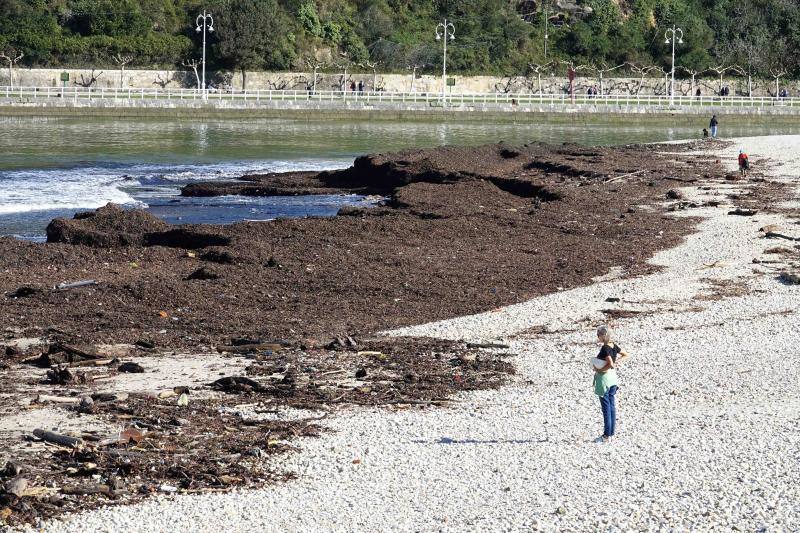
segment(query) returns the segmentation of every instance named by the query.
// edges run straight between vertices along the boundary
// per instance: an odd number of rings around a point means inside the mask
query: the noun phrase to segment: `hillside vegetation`
[[[212,67],[279,70],[306,69],[315,62],[332,67],[346,62],[366,70],[401,71],[417,66],[432,73],[441,67],[441,43],[435,40],[434,26],[446,16],[455,24],[455,38],[449,48],[448,68],[458,74],[522,75],[531,65],[555,59],[610,67],[627,62],[669,67],[671,48],[665,43],[664,32],[675,23],[684,30],[683,44],[677,46],[676,63],[697,72],[713,66],[738,65],[744,73],[766,76],[785,70],[798,75],[800,40],[800,4],[794,0],[537,0],[521,2],[501,0],[189,0],[0,0],[0,51],[15,58],[24,53],[19,66],[111,66],[125,57],[129,67],[173,66],[200,55],[201,36],[195,31],[195,17],[204,8],[214,13],[215,31],[210,38],[209,59]],[[546,60],[544,52],[545,12],[548,19],[549,46]]]

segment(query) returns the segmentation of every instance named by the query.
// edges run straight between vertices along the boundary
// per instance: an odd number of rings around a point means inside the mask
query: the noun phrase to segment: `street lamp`
[[[548,32],[548,6],[545,2],[544,9],[544,60],[547,61],[548,41],[549,37]]]
[[[202,70],[202,84],[203,98],[207,99],[207,94],[205,73],[206,71],[206,39],[207,33],[213,33],[214,29],[213,24],[213,19],[212,14],[205,11],[200,16],[199,14],[196,20],[197,27],[196,28],[196,32],[198,33],[202,32],[203,36]]]
[[[676,39],[678,44],[683,44],[682,38],[683,36],[683,30],[679,28],[676,28],[674,24],[673,27],[665,31],[665,44],[672,44],[672,60],[671,77],[670,100],[670,105],[674,105],[674,92],[675,70],[675,49]]]
[[[454,40],[454,25],[445,18],[443,23],[439,23],[436,28],[436,40],[443,40],[443,67],[442,90],[442,97],[443,105],[446,100],[446,76],[447,46],[448,36],[450,40]]]

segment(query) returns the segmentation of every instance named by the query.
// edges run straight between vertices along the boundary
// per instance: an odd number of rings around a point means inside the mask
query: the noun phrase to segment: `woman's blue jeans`
[[[604,421],[604,431],[603,436],[608,437],[614,436],[616,425],[616,410],[615,397],[618,387],[615,385],[608,389],[608,391],[604,395],[600,397],[601,408]]]

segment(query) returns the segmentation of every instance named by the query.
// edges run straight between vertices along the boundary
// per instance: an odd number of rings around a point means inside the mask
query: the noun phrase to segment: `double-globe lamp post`
[[[674,95],[675,73],[675,51],[676,39],[678,44],[683,44],[682,38],[683,36],[683,30],[674,26],[666,30],[665,35],[665,44],[672,44],[672,61],[671,76],[670,99],[670,105],[674,105]]]
[[[206,71],[206,39],[207,33],[213,33],[214,29],[213,24],[213,19],[212,14],[205,11],[197,17],[196,22],[197,25],[196,30],[198,33],[202,32],[203,36],[202,67],[202,91],[203,99],[207,99],[206,79],[205,75]]]
[[[446,87],[447,78],[446,80],[447,44],[448,38],[454,41],[454,25],[445,18],[443,22],[438,24],[436,28],[436,40],[443,40],[443,66],[442,89],[442,102],[445,103],[446,99]]]

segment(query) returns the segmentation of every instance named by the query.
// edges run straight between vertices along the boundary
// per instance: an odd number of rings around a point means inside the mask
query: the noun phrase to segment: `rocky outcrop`
[[[138,209],[127,210],[115,204],[109,204],[94,211],[78,213],[73,219],[56,218],[47,227],[47,243],[62,243],[101,248],[111,248],[131,246],[160,246],[189,249],[198,249],[213,246],[224,246],[231,243],[230,237],[211,231],[207,231],[199,227],[188,226],[174,227],[145,211]]]

